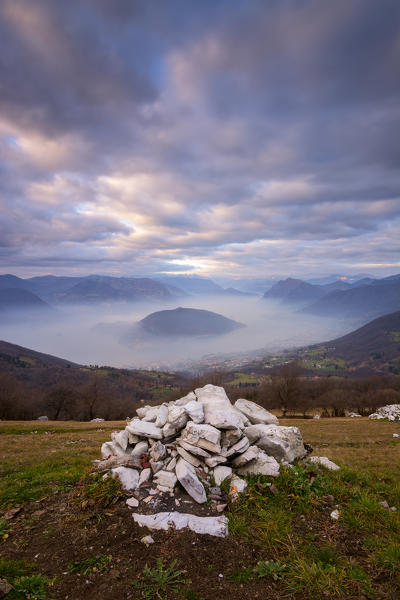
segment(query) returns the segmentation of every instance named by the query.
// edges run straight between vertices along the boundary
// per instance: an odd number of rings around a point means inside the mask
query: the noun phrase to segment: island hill
[[[220,335],[229,333],[246,326],[217,313],[205,310],[180,307],[172,310],[165,310],[152,313],[140,321],[138,325],[141,329],[153,335],[166,337]]]

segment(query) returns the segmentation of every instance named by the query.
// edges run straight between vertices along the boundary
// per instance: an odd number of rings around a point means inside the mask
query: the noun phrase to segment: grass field
[[[250,479],[249,492],[229,507],[230,535],[226,540],[175,532],[154,532],[155,544],[147,548],[139,540],[146,533],[134,524],[124,503],[124,497],[115,481],[104,482],[85,476],[93,458],[98,458],[101,443],[110,438],[111,431],[121,429],[125,422],[86,423],[66,422],[0,422],[0,574],[14,586],[7,599],[130,598],[207,600],[211,599],[346,598],[399,599],[400,592],[400,438],[393,438],[394,431],[400,433],[400,424],[359,419],[339,418],[314,420],[280,420],[280,425],[298,425],[305,441],[312,444],[315,455],[327,456],[343,467],[337,473],[313,466],[281,469],[281,476],[275,480],[260,477]],[[396,512],[383,508],[379,503],[384,501],[397,508]],[[333,520],[330,515],[334,509],[339,510],[339,520]],[[14,508],[22,509],[14,515],[8,511]],[[267,484],[274,482],[274,493]]]

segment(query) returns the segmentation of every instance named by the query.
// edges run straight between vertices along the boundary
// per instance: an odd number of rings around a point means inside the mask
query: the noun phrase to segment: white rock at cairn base
[[[223,466],[224,465],[219,465],[214,468],[214,469],[213,473],[215,482],[217,486],[220,486],[223,481],[228,478],[231,478],[233,472],[231,467]]]
[[[268,455],[262,450],[258,448],[258,453],[257,457],[253,460],[242,466],[236,469],[237,473],[241,475],[261,475],[275,477],[279,476],[280,465],[273,457]]]
[[[198,517],[190,514],[174,512],[163,512],[150,515],[144,515],[136,512],[132,515],[136,523],[142,527],[147,527],[151,530],[167,530],[171,528],[178,530],[188,528],[194,532],[200,534],[206,534],[218,537],[226,537],[228,534],[228,520],[225,516],[215,517]]]
[[[119,478],[121,482],[122,488],[128,491],[133,491],[138,487],[139,481],[139,472],[135,469],[124,467],[118,467],[111,470],[112,475],[114,478],[117,477]]]
[[[196,474],[195,469],[193,466],[181,457],[177,460],[176,471],[176,475],[180,483],[194,500],[200,504],[206,502],[207,499],[205,490],[203,484],[199,480]]]
[[[234,406],[248,418],[252,424],[274,424],[278,425],[278,418],[274,415],[262,407],[255,403],[249,400],[243,399],[239,399],[235,402]]]
[[[276,460],[291,463],[298,459],[303,458],[306,454],[301,434],[297,427],[288,427],[273,425],[256,424],[245,428],[245,433],[251,443],[266,451],[268,455],[273,456]]]

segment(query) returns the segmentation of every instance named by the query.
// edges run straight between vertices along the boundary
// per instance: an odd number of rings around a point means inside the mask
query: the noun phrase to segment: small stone
[[[155,543],[153,538],[149,535],[147,535],[140,539],[141,543],[143,543],[147,546],[148,546]]]
[[[197,458],[189,453],[183,448],[179,447],[177,450],[178,454],[188,462],[195,467],[199,467],[201,465],[201,461]]]
[[[148,452],[149,446],[148,442],[146,441],[139,441],[132,450],[131,455],[135,457],[139,457]]]
[[[385,499],[384,501],[380,501],[379,504],[385,509],[389,509],[389,505],[387,501]]]
[[[167,452],[166,447],[159,441],[155,444],[154,444],[149,453],[151,457],[155,462],[163,460],[166,456]]]
[[[250,444],[249,440],[245,435],[244,437],[237,442],[237,443],[230,447],[226,454],[227,457],[233,456],[234,454],[246,452],[245,451],[249,448]]]
[[[398,509],[394,506],[391,506],[389,510],[392,512],[396,512],[397,510]]]
[[[171,424],[177,431],[182,429],[186,424],[188,422],[189,418],[185,410],[185,407],[181,406],[170,406],[168,410],[168,415],[167,422]]]
[[[227,462],[227,458],[223,456],[219,455],[214,455],[209,458],[205,458],[205,462],[208,467],[212,468],[222,463],[223,463]]]
[[[147,496],[146,498],[144,498],[143,502],[147,503],[146,504],[153,500],[153,496],[151,495]]]
[[[330,515],[333,520],[338,520],[340,515],[340,514],[339,510],[335,510],[331,512]]]
[[[153,474],[155,474],[162,469],[163,469],[164,465],[164,462],[162,461],[156,461],[150,460],[150,464]]]
[[[156,407],[151,407],[146,413],[142,420],[145,422],[151,422],[155,423],[156,420],[158,416],[160,408],[159,406],[154,406]]]
[[[213,473],[215,482],[219,487],[223,481],[228,478],[232,477],[232,468],[227,466],[220,465],[215,467]]]
[[[137,508],[139,505],[139,501],[135,498],[133,497],[126,500],[126,505],[131,508]]]
[[[223,512],[227,506],[227,504],[217,504],[216,508],[217,512]]]
[[[338,465],[331,461],[326,457],[312,456],[307,459],[308,462],[315,464],[319,464],[332,471],[340,470],[340,468]]]
[[[177,481],[177,478],[174,472],[167,471],[165,470],[160,470],[162,471],[157,472],[154,478],[154,480],[157,484],[159,487],[160,485],[172,490],[175,486]]]
[[[173,471],[175,469],[176,463],[176,458],[174,457],[173,456],[169,462],[168,461],[166,468],[165,466],[165,470],[169,471]]]
[[[393,438],[399,438],[400,437],[398,433],[393,433]]]
[[[181,439],[177,439],[177,443],[188,452],[197,456],[206,457],[204,458],[210,457],[210,453],[203,449],[188,443]]]
[[[246,481],[236,476],[234,476],[231,480],[230,486],[229,493],[233,498],[236,498],[240,493],[244,493],[247,489],[248,485]]]
[[[160,407],[155,423],[156,427],[163,428],[167,421],[168,415],[168,405],[164,403]]]
[[[142,470],[140,474],[139,479],[138,487],[139,487],[143,484],[148,482],[151,478],[152,474],[152,472],[151,468],[146,468]]]
[[[169,487],[161,485],[157,485],[157,490],[163,493],[168,493],[172,490]]]

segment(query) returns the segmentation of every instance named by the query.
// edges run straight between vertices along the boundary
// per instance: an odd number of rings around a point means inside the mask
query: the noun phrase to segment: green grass
[[[12,590],[6,596],[7,600],[48,600],[47,592],[49,587],[53,585],[55,580],[41,574],[36,573],[37,569],[36,565],[27,563],[21,560],[8,560],[0,557],[0,578],[4,579],[12,586]]]
[[[142,597],[148,600],[156,599],[161,600],[165,600],[168,596],[169,591],[177,593],[183,592],[182,587],[191,584],[190,580],[184,578],[185,571],[177,568],[177,560],[173,560],[169,566],[164,564],[161,559],[157,559],[155,568],[151,568],[147,565],[144,567],[142,576],[137,581],[133,582],[132,587],[141,589]]]
[[[68,564],[67,569],[67,573],[76,573],[87,576],[99,572],[104,572],[108,571],[112,557],[111,555],[106,555],[102,554],[98,555],[92,555],[87,558],[80,561],[74,561]]]
[[[391,505],[400,506],[399,483],[389,476],[377,478],[367,473],[360,473],[344,468],[336,472],[330,472],[315,465],[282,468],[280,476],[270,480],[278,490],[276,494],[271,493],[267,485],[268,478],[258,477],[248,478],[249,490],[230,508],[229,525],[231,534],[252,541],[268,556],[268,560],[260,562],[257,567],[243,567],[234,569],[229,576],[232,582],[244,584],[254,580],[255,573],[283,583],[290,594],[303,593],[308,598],[339,598],[369,593],[373,586],[371,575],[367,572],[365,562],[377,569],[388,579],[394,579],[400,568],[400,513],[385,510],[378,502],[386,498]],[[363,548],[367,555],[358,557],[348,556],[345,547],[338,542],[344,538],[350,546],[360,537],[365,540]],[[330,516],[335,505],[339,505],[340,520],[334,522]],[[371,526],[380,532],[380,537],[370,538]],[[328,500],[332,495],[335,501]]]

